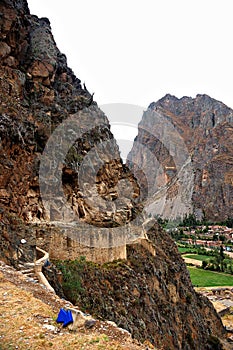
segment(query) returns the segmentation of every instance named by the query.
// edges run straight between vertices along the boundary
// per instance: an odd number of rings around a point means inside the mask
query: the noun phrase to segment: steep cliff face
[[[141,341],[148,341],[155,345],[156,349],[167,349],[172,350],[187,349],[200,350],[213,349],[213,335],[221,336],[222,329],[221,320],[215,313],[213,307],[208,300],[195,293],[191,284],[190,279],[183,260],[179,254],[176,246],[172,239],[157,225],[147,232],[149,239],[153,242],[155,249],[155,257],[139,244],[127,245],[127,260],[121,260],[99,266],[84,261],[74,262],[63,262],[63,266],[59,263],[64,275],[64,289],[66,296],[85,310],[100,317],[106,318],[116,322],[120,326],[130,331],[134,337]],[[76,281],[76,289],[71,290],[70,285]]]
[[[70,220],[70,213],[80,221],[96,225],[110,227],[129,222],[133,217],[134,198],[138,196],[138,188],[133,177],[122,163],[115,140],[113,138],[107,118],[94,101],[91,95],[67,65],[66,58],[58,49],[52,35],[49,20],[45,18],[40,19],[30,14],[26,0],[5,0],[0,2],[0,92],[0,135],[1,139],[0,198],[3,225],[2,229],[4,233],[9,222],[8,214],[21,218],[23,223],[45,223],[49,221]],[[54,131],[65,122],[59,142],[53,139]],[[49,159],[43,152],[49,139],[53,149]],[[70,212],[64,219],[64,208],[68,200]],[[132,193],[124,191],[124,187],[130,183],[133,187]],[[40,178],[45,178],[41,185],[39,177],[39,169],[42,163],[44,167]],[[61,157],[63,150],[67,145],[71,141],[66,153]],[[44,205],[49,197],[48,206]],[[75,121],[75,128],[71,125]],[[46,168],[46,161],[50,162]],[[119,182],[122,188],[120,193]],[[88,153],[90,158],[85,158]]]
[[[157,102],[151,104],[145,113],[139,125],[139,132],[134,147],[128,158],[132,168],[141,183],[141,187],[144,192],[148,191],[148,185],[151,192],[147,205],[149,212],[173,219],[187,213],[194,212],[199,220],[204,217],[213,221],[222,220],[232,216],[233,206],[232,202],[233,188],[233,147],[231,142],[233,134],[233,111],[222,103],[213,99],[206,95],[199,95],[195,98],[185,97],[179,99],[171,95],[167,95]],[[151,170],[153,158],[157,160],[158,166]],[[144,145],[144,149],[140,152],[140,145]],[[146,177],[141,175],[142,171],[146,173]],[[150,151],[145,153],[145,148]],[[136,169],[135,163],[140,170]]]

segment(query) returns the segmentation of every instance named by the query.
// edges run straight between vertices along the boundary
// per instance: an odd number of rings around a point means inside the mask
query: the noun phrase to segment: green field
[[[191,280],[194,286],[203,287],[226,286],[233,286],[233,276],[222,273],[219,273],[205,270],[191,267],[187,267],[190,273]]]
[[[195,248],[183,247],[178,247],[178,251],[182,254],[184,253],[195,252]]]
[[[189,255],[185,255],[186,258],[193,259],[201,261],[207,261],[211,259],[212,257],[213,259],[213,257],[205,255],[191,254],[187,254]]]

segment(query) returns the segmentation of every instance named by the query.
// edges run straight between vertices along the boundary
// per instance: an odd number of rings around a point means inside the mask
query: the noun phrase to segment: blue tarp
[[[61,308],[58,315],[56,322],[59,323],[63,323],[63,327],[65,327],[71,323],[73,323],[73,319],[72,314],[70,310],[66,310]]]

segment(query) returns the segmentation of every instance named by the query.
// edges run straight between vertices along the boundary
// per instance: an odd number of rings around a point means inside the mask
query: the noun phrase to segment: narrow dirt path
[[[185,263],[190,264],[192,264],[196,266],[202,266],[202,261],[194,259],[188,258],[186,257],[186,253],[185,255],[182,255],[183,260],[184,258]],[[189,255],[188,253],[187,255]]]

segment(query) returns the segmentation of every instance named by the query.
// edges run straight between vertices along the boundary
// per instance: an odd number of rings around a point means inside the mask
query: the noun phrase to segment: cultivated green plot
[[[182,254],[183,253],[187,253],[185,252],[189,253],[190,252],[190,248],[182,247],[178,247],[178,251]]]
[[[191,247],[178,247],[178,251],[182,254],[187,253],[193,254],[198,253],[198,248],[196,248],[193,246]]]
[[[210,256],[204,255],[193,254],[189,254],[184,256],[187,258],[192,259],[193,259],[201,261],[208,261],[212,258],[214,257]]]
[[[222,273],[214,272],[196,268],[192,267],[188,267],[188,269],[190,273],[191,280],[194,286],[203,287],[226,286],[233,286],[233,276]]]

